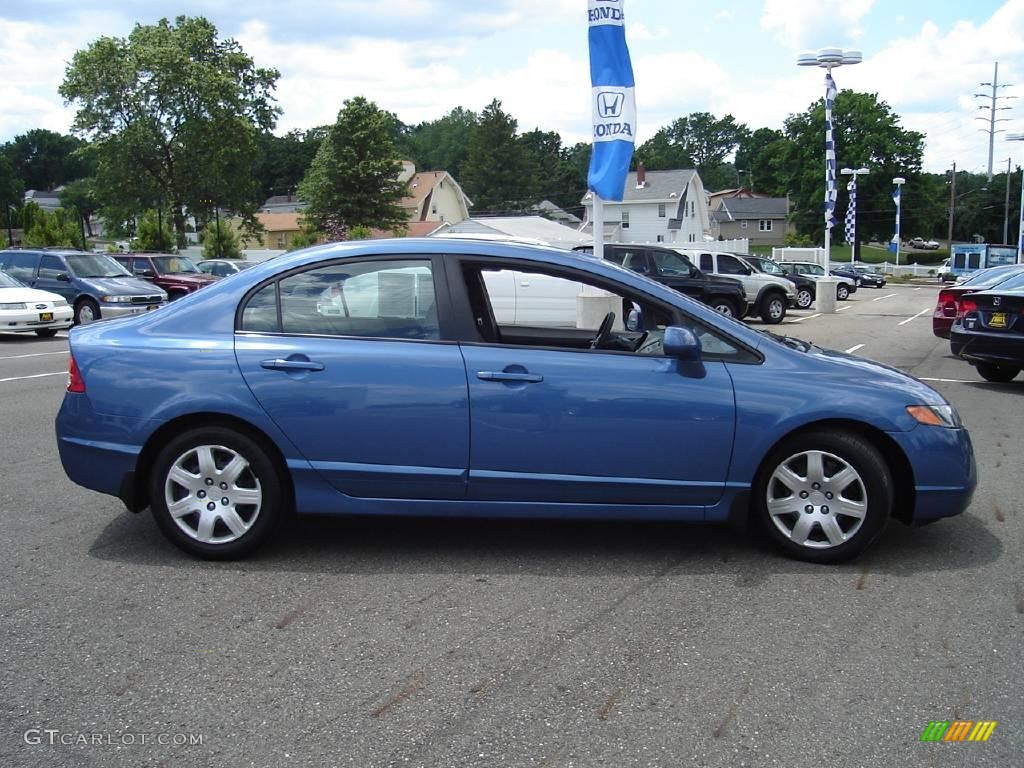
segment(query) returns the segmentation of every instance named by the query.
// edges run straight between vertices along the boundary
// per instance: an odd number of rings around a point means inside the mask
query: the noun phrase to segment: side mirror
[[[628,312],[628,316],[625,325],[626,330],[633,332],[639,332],[643,331],[643,321],[641,312],[635,307]]]
[[[663,341],[663,348],[666,355],[685,361],[698,361],[701,356],[701,344],[699,338],[691,329],[678,326],[670,326],[665,329]]]
[[[134,271],[134,274],[137,276],[147,278],[154,277],[155,273],[153,270],[145,268],[139,268]]]
[[[68,273],[64,272],[58,272],[55,276],[55,280],[62,282],[66,282],[70,283],[70,277]]]

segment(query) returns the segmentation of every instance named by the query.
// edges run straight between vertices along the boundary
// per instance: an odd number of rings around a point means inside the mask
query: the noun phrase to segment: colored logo
[[[599,115],[603,119],[616,118],[621,117],[625,99],[624,93],[612,91],[598,92],[597,98]]]
[[[998,721],[969,721],[957,720],[955,721],[930,721],[919,739],[923,742],[961,742],[965,741],[980,742],[987,742],[992,734]]]

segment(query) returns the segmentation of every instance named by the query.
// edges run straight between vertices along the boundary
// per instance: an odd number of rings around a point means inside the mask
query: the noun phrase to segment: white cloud
[[[760,22],[763,29],[773,33],[780,42],[793,50],[806,48],[813,49],[834,45],[845,45],[861,36],[860,21],[871,9],[875,0],[765,0],[763,13]]]

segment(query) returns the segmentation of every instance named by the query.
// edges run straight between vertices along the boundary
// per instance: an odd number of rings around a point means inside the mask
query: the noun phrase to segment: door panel
[[[476,345],[464,345],[471,405],[471,441],[469,495],[470,499],[622,504],[667,504],[698,508],[717,502],[723,491],[731,457],[735,419],[732,381],[722,362],[684,364],[670,358]],[[520,374],[503,380],[489,374]]]

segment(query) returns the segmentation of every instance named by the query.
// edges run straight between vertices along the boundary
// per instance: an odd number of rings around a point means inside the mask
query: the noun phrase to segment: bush
[[[202,234],[202,251],[204,259],[217,258],[239,259],[243,258],[239,235],[232,227],[224,223],[218,227],[216,221],[209,221]]]
[[[174,250],[175,238],[170,225],[169,217],[164,213],[161,221],[156,211],[151,209],[144,212],[138,220],[135,237],[131,240],[131,249],[138,251],[170,252]]]
[[[23,245],[31,247],[65,247],[78,249],[84,246],[81,229],[76,217],[60,207],[50,213],[37,207],[30,214],[30,224],[23,236]]]

